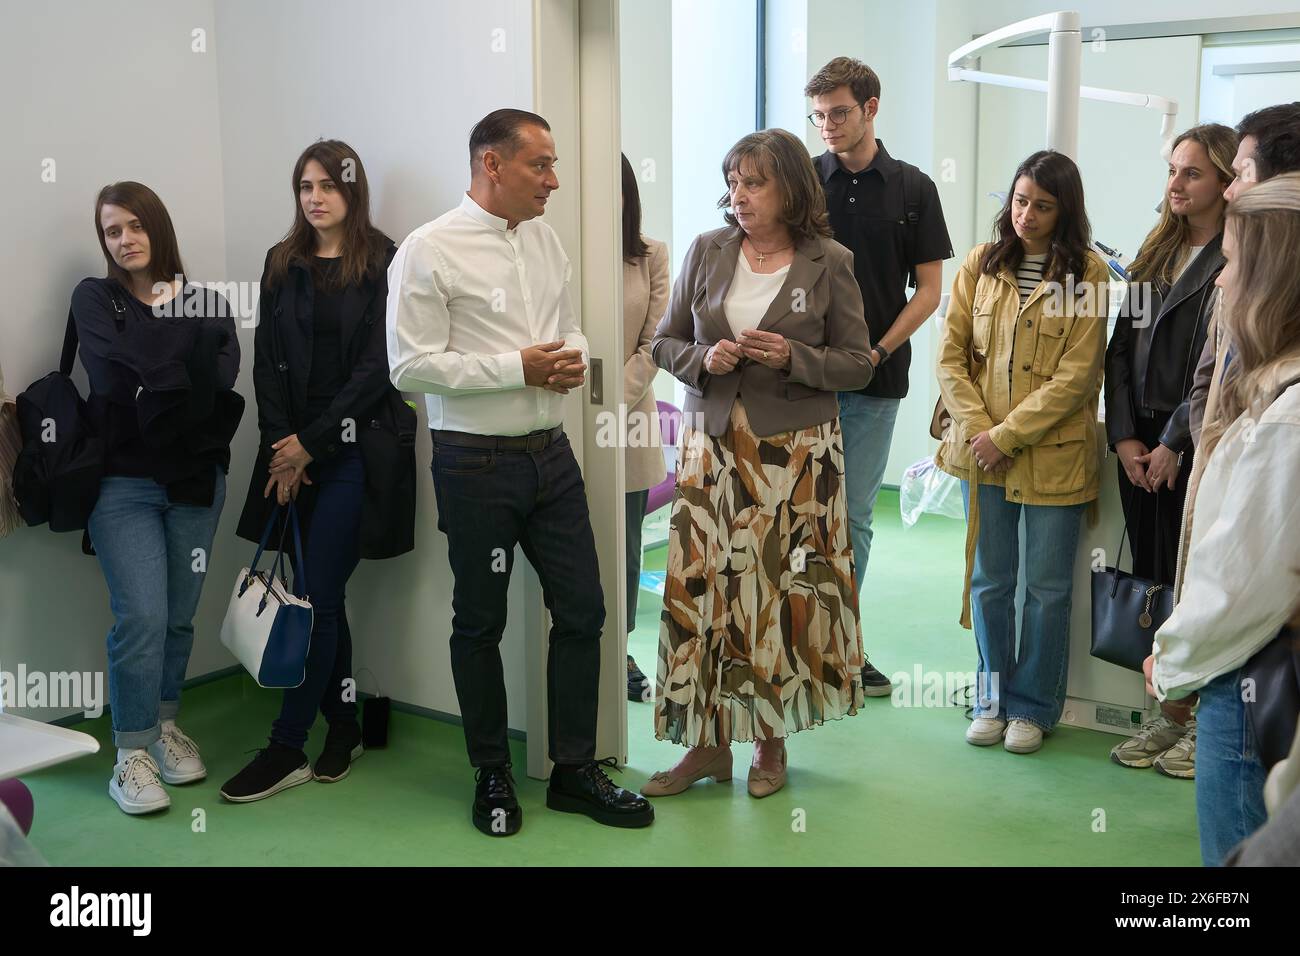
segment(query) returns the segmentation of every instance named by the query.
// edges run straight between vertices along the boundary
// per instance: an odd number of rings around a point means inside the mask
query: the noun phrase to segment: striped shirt
[[[1025,254],[1017,271],[1016,276],[1021,306],[1023,307],[1029,297],[1042,281],[1044,267],[1048,253],[1033,255]]]

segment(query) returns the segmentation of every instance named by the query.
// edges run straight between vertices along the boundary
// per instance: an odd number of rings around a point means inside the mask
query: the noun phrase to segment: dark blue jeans
[[[648,503],[649,489],[625,493],[627,592],[627,632],[631,633],[635,627],[639,590],[642,553],[642,528]]]
[[[345,609],[345,586],[360,560],[360,529],[365,473],[359,448],[353,444],[337,458],[320,467],[313,479],[318,489],[307,537],[303,544],[309,594],[313,609],[313,625],[304,684],[284,691],[281,712],[273,726],[271,740],[296,749],[303,749],[318,709],[328,722],[356,721],[355,693],[345,694],[344,681],[351,678],[352,642]]]
[[[447,534],[449,562],[454,575],[451,661],[471,765],[477,767],[506,765],[510,760],[507,736],[507,701],[499,645],[507,620],[507,591],[517,543],[538,575],[552,620],[547,665],[549,757],[557,764],[579,764],[595,757],[600,640],[605,611],[584,483],[566,435],[539,452],[505,452],[434,442],[432,466],[440,530]]]

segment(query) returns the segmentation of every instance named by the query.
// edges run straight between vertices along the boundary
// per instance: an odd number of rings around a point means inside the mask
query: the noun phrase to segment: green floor
[[[122,815],[106,794],[110,766],[107,717],[77,725],[103,741],[101,754],[26,778],[37,798],[33,843],[55,865],[671,864],[829,865],[1199,865],[1192,783],[1114,766],[1106,758],[1116,736],[1067,728],[1056,731],[1038,754],[1024,756],[964,744],[965,721],[960,708],[894,708],[889,698],[868,700],[862,713],[791,737],[789,785],[762,802],[748,798],[743,778],[752,747],[736,746],[736,776],[730,784],[701,783],[677,797],[656,800],[656,825],[641,831],[619,831],[544,809],[544,782],[520,779],[526,826],[518,837],[493,842],[468,823],[472,779],[458,726],[395,712],[388,749],[367,753],[347,780],[335,785],[305,784],[261,803],[235,806],[220,800],[218,785],[241,767],[269,728],[278,700],[245,678],[227,678],[187,692],[183,728],[201,744],[210,772],[206,782],[172,790],[172,809],[147,818]],[[864,643],[874,663],[889,675],[901,670],[969,671],[975,660],[972,637],[957,626],[963,530],[959,522],[932,516],[905,530],[899,520],[896,493],[884,492],[877,508],[877,530],[865,592]],[[680,748],[652,739],[649,704],[629,704],[630,766],[618,779],[634,786],[676,761]],[[658,609],[645,599],[630,644],[633,655],[653,673]],[[323,732],[318,728],[308,746],[316,754]],[[524,766],[523,744],[516,744],[516,766]]]

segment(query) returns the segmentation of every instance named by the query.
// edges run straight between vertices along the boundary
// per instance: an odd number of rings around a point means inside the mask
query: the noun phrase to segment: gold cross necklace
[[[759,270],[761,270],[767,257],[776,253],[792,247],[793,243],[771,250],[766,253],[760,251],[754,243],[752,239],[746,236],[746,239],[749,243],[756,256]]]

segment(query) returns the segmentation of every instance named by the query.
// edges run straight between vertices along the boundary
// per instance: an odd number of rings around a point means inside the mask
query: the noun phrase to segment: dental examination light
[[[1079,12],[1066,11],[1046,14],[1013,23],[975,39],[953,51],[948,58],[949,81],[967,81],[1047,93],[1047,147],[1077,159],[1079,128],[1079,102],[1081,98],[1123,104],[1161,111],[1161,142],[1166,153],[1173,137],[1178,108],[1177,101],[1152,94],[1127,92],[1080,85],[1082,42]],[[981,71],[969,67],[980,52],[1045,32],[1049,33],[1047,81]]]

